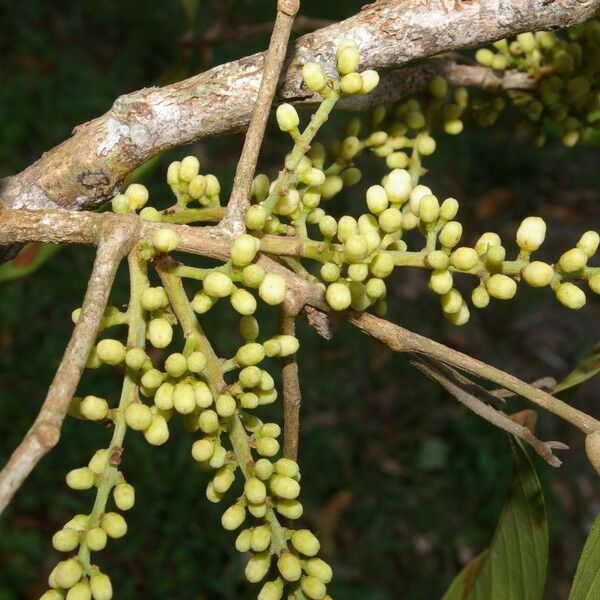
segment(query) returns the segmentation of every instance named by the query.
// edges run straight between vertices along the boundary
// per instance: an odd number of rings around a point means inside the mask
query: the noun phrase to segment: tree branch
[[[115,194],[126,175],[148,159],[165,150],[205,138],[245,129],[256,101],[265,59],[265,54],[257,54],[221,66],[170,86],[144,89],[119,97],[106,114],[76,128],[72,137],[46,153],[41,159],[17,175],[0,181],[0,203],[5,207],[40,209],[62,207],[77,209],[97,207]],[[301,85],[300,69],[306,61],[317,61],[333,76],[335,68],[335,48],[341,38],[352,38],[359,44],[362,60],[361,68],[388,69],[406,64],[410,61],[455,49],[479,45],[520,32],[568,26],[591,16],[600,4],[600,0],[553,2],[534,0],[527,2],[473,2],[451,5],[441,0],[424,3],[420,0],[380,0],[367,6],[356,15],[344,21],[303,36],[297,40],[286,63],[277,100],[313,104],[317,99]],[[397,80],[403,78],[401,72],[390,79],[389,88],[393,89]],[[358,99],[353,106],[363,107],[366,99]],[[382,98],[375,95],[369,100],[381,102]]]
[[[75,326],[70,340],[38,415],[30,429],[0,473],[0,513],[3,511],[26,478],[43,456],[57,444],[60,436],[60,430],[70,402],[75,392],[95,339],[108,299],[118,265],[133,245],[136,239],[132,228],[125,223],[99,238],[98,249],[79,318]]]
[[[236,235],[245,231],[243,217],[250,204],[250,196],[252,183],[266,127],[286,53],[288,43],[295,17],[299,9],[299,0],[278,0],[277,9],[277,14],[268,50],[265,59],[264,66],[257,98],[246,135],[244,144],[237,167],[231,195],[228,203],[227,210],[223,225]]]

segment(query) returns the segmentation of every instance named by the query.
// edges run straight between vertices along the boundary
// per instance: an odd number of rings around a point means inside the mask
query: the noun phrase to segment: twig
[[[284,457],[297,461],[298,456],[300,417],[301,395],[296,354],[282,358],[282,373],[283,403],[284,411],[284,436],[283,453]],[[285,301],[279,310],[279,332],[283,335],[296,335],[296,316],[289,308]]]
[[[104,312],[119,263],[129,250],[135,240],[130,227],[122,226],[109,233],[100,241],[79,318],[75,326],[70,340],[38,415],[33,424],[0,473],[0,513],[4,510],[16,492],[39,461],[47,453],[58,443],[61,427],[70,402],[79,382],[97,333]]]
[[[277,7],[277,14],[268,50],[264,60],[263,73],[255,106],[246,135],[241,155],[237,167],[226,215],[222,224],[231,230],[232,234],[236,235],[246,230],[243,220],[244,214],[250,204],[250,193],[257,162],[268,119],[283,65],[295,16],[299,10],[300,0],[278,0]]]
[[[427,376],[435,380],[460,402],[474,412],[492,424],[525,441],[547,462],[552,466],[558,467],[563,463],[553,454],[552,449],[568,449],[568,446],[561,442],[554,441],[544,442],[540,440],[526,427],[512,420],[509,416],[487,404],[474,394],[485,394],[487,391],[454,370],[420,356],[413,356],[409,360]]]

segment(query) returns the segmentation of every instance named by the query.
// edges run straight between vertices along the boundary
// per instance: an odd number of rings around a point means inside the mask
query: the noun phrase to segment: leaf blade
[[[578,564],[571,592],[569,596],[569,600],[590,600],[600,597],[600,516],[598,516],[586,541]],[[595,591],[595,595],[590,594]]]

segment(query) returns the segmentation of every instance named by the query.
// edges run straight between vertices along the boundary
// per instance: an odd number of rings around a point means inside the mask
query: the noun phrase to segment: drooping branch
[[[79,382],[97,333],[108,299],[118,265],[133,245],[135,236],[130,223],[125,223],[109,232],[100,235],[96,257],[79,317],[66,350],[37,417],[24,438],[0,473],[0,514],[26,478],[43,456],[57,444],[60,436],[60,430],[70,402]]]
[[[209,71],[169,86],[144,89],[120,97],[106,114],[76,128],[72,137],[48,152],[38,161],[17,175],[2,180],[0,187],[0,203],[6,207],[40,209],[62,207],[77,209],[96,207],[114,195],[126,174],[159,152],[197,140],[243,129],[247,126],[257,97],[265,55],[261,53],[219,66]],[[316,100],[302,85],[300,74],[302,64],[308,61],[318,62],[332,75],[335,68],[334,48],[342,38],[352,38],[359,44],[363,68],[386,70],[404,65],[410,61],[461,48],[484,44],[493,40],[520,32],[568,26],[591,16],[600,4],[600,0],[553,2],[534,0],[530,2],[476,2],[452,4],[439,0],[424,3],[419,0],[380,0],[367,6],[353,17],[299,38],[293,47],[284,70],[277,100],[314,104]],[[396,89],[396,81],[404,79],[402,73],[393,75],[381,89]],[[496,75],[488,74],[483,81],[495,81]],[[423,80],[413,71],[413,82]],[[473,75],[480,82],[482,70]],[[376,96],[368,101],[381,101],[381,96]],[[360,98],[357,106],[362,107],[365,100]],[[463,77],[469,72],[462,68]]]

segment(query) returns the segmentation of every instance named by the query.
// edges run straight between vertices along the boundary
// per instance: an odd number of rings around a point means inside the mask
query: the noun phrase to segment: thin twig
[[[252,182],[268,119],[282,69],[295,16],[299,10],[300,0],[278,0],[277,7],[277,14],[268,50],[265,57],[262,78],[255,106],[246,135],[241,155],[238,164],[223,226],[231,230],[232,234],[239,234],[245,230],[243,219],[244,214],[250,204],[250,197]]]
[[[60,432],[69,404],[78,384],[97,334],[119,263],[128,252],[135,240],[130,227],[123,226],[112,231],[99,243],[97,253],[80,314],[61,362],[50,386],[45,400],[35,421],[0,473],[0,514],[39,461],[47,453],[58,443]]]
[[[282,381],[284,416],[284,436],[283,453],[284,457],[297,461],[298,456],[300,417],[301,395],[296,354],[282,358]],[[296,315],[291,312],[285,301],[279,310],[279,334],[296,336]]]
[[[552,466],[558,467],[563,463],[553,454],[552,449],[568,449],[568,445],[554,441],[544,442],[540,440],[526,427],[514,421],[507,415],[482,401],[478,396],[488,392],[456,371],[445,366],[420,356],[412,356],[409,361],[426,375],[436,381],[461,403],[492,424],[518,437],[527,443],[547,462]]]

